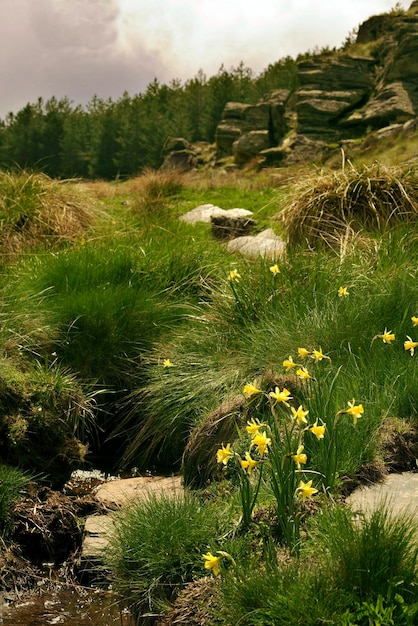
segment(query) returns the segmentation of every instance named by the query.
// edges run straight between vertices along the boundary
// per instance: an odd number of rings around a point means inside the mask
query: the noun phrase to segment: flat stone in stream
[[[182,481],[181,476],[172,476],[168,477],[158,476],[145,476],[139,477],[113,480],[105,482],[97,487],[94,492],[96,499],[104,506],[110,509],[116,509],[126,505],[139,498],[144,498],[151,494],[160,495],[178,495],[183,493]]]
[[[361,511],[366,514],[370,513],[380,505],[386,503],[389,509],[394,515],[406,512],[412,514],[418,519],[418,473],[410,472],[389,474],[382,482],[365,487],[361,487],[357,489],[347,498],[347,502],[353,510]]]

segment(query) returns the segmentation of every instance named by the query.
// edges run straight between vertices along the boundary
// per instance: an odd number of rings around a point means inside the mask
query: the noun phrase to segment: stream
[[[120,608],[111,592],[89,588],[78,588],[70,589],[66,587],[53,591],[39,592],[24,600],[16,602],[9,606],[3,607],[0,619],[1,626],[44,626],[57,624],[67,626],[135,626],[135,622],[128,611]]]
[[[7,592],[0,592],[0,626],[45,626],[57,624],[67,626],[135,626],[135,620],[127,609],[122,608],[115,593],[110,590],[84,586],[75,582],[62,581],[63,576],[59,572],[59,568],[45,571],[45,577],[41,576],[37,582],[34,590],[26,592],[18,592],[9,596]],[[92,492],[96,485],[107,480],[99,471],[86,472],[77,471],[66,485],[63,492],[70,496],[85,495]]]

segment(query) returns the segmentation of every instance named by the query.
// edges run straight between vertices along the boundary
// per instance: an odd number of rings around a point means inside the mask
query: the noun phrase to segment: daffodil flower
[[[284,368],[286,368],[287,371],[289,371],[294,368],[298,366],[297,365],[293,360],[292,356],[289,356],[289,358],[284,360],[282,364]]]
[[[418,317],[416,316],[412,316],[411,319],[412,322],[414,327],[417,326],[418,326]]]
[[[300,405],[297,410],[292,407],[291,406],[291,411],[293,415],[293,417],[297,422],[299,426],[303,423],[307,423],[306,416],[310,412],[307,410],[305,411],[301,405]]]
[[[164,368],[168,368],[173,366],[172,362],[168,358],[163,360],[163,366]]]
[[[212,571],[215,576],[218,576],[220,572],[220,567],[221,557],[219,556],[215,556],[210,552],[206,553],[208,554],[203,554],[202,557],[204,560],[204,565],[205,569],[209,570],[213,570]]]
[[[239,270],[234,269],[230,271],[228,276],[229,280],[237,282],[239,282],[239,281],[241,277],[238,271]]]
[[[298,351],[298,353],[299,357],[303,359],[307,357],[310,353],[308,350],[302,347],[299,347],[297,351]]]
[[[259,432],[257,433],[256,433],[252,440],[252,444],[256,446],[258,451],[261,457],[266,453],[267,447],[271,445],[271,438],[267,437],[265,432]]]
[[[251,421],[247,421],[246,430],[250,435],[254,435],[258,433],[259,432],[261,428],[265,427],[265,423],[261,423],[257,420],[252,419]]]
[[[279,387],[276,386],[274,392],[269,392],[269,396],[273,398],[276,402],[285,404],[286,406],[290,406],[288,400],[292,400],[293,398],[290,394],[290,393],[285,387],[281,392],[279,388]]]
[[[317,419],[311,428],[309,428],[310,432],[314,434],[317,438],[319,440],[324,438],[324,435],[326,426],[325,424],[319,425],[318,426],[318,421]]]
[[[311,498],[314,494],[318,493],[318,490],[312,487],[312,480],[311,480],[307,482],[300,481],[300,485],[299,486],[296,490],[296,492],[299,492],[304,502],[307,498]]]
[[[386,331],[388,330],[385,328],[384,333],[376,336],[382,339],[384,343],[389,344],[393,341],[395,340],[395,334],[390,331]]]
[[[295,463],[296,464],[299,472],[301,468],[301,464],[306,464],[307,460],[307,456],[304,452],[303,454],[304,446],[300,445],[297,450],[296,454],[292,455],[292,459]]]
[[[254,468],[258,465],[259,461],[254,460],[251,456],[248,450],[245,454],[245,459],[241,459],[240,463],[243,470],[247,470],[248,474],[250,474]]]
[[[305,367],[301,367],[297,369],[296,374],[299,378],[304,379],[312,379],[312,377],[309,373],[307,369]]]
[[[341,297],[345,297],[349,296],[349,292],[347,288],[347,287],[340,286],[338,290],[338,296]]]
[[[352,415],[354,425],[356,425],[358,418],[362,416],[364,412],[363,404],[355,405],[355,400],[353,399],[351,403],[349,400],[348,404],[349,408],[344,411],[346,413]]]
[[[324,359],[331,359],[328,356],[323,354],[322,349],[321,347],[319,350],[314,349],[311,355],[311,359],[312,357],[315,361],[316,362],[322,361]]]
[[[229,460],[234,454],[232,450],[231,449],[231,445],[229,442],[226,446],[226,447],[222,445],[222,446],[217,452],[217,462],[220,463],[224,464],[226,466]]]
[[[275,277],[279,272],[280,274],[280,268],[279,270],[278,264],[273,264],[275,265],[270,266],[270,271]]]
[[[414,354],[415,348],[417,348],[418,346],[418,342],[413,341],[410,336],[407,336],[407,341],[404,342],[404,348],[405,350],[409,350],[412,357]]]
[[[243,393],[248,397],[258,394],[263,392],[256,386],[256,381],[255,381],[251,384],[246,384],[243,389]]]

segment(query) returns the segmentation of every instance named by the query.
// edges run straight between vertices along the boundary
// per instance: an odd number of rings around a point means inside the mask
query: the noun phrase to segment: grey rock
[[[284,253],[286,246],[286,244],[283,239],[276,235],[272,229],[267,229],[254,236],[244,236],[233,239],[227,243],[227,248],[228,252],[238,252],[245,256],[251,257],[262,256],[267,258],[276,259]]]
[[[228,210],[225,210],[212,204],[205,204],[197,207],[178,218],[182,221],[185,221],[192,224],[199,222],[212,223],[212,218],[223,217],[231,219],[248,218],[254,214],[250,211],[242,208],[236,208]]]
[[[367,104],[364,108],[354,112],[341,122],[341,126],[348,126],[361,123],[364,126],[369,126],[376,128],[388,125],[395,121],[407,121],[415,116],[414,107],[408,91],[403,82],[397,82],[383,86],[376,95]]]
[[[189,171],[195,167],[197,163],[195,154],[189,150],[178,150],[171,152],[166,156],[162,165],[160,169],[164,171],[171,170],[181,171],[182,172]]]
[[[235,141],[232,148],[234,157],[237,164],[243,164],[254,158],[260,151],[270,148],[270,143],[269,132],[266,130],[253,130],[242,135],[239,139]]]

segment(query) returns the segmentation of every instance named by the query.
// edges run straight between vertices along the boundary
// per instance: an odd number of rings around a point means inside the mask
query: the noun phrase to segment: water
[[[112,592],[87,588],[75,587],[73,588],[59,588],[55,591],[39,592],[22,601],[18,601],[9,606],[0,607],[0,625],[5,626],[44,626],[53,625],[76,626],[135,626],[135,621],[128,611],[120,608]]]

